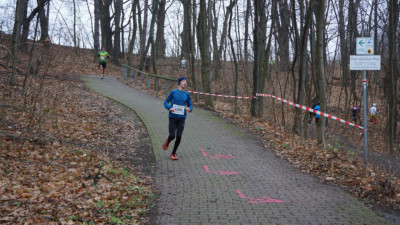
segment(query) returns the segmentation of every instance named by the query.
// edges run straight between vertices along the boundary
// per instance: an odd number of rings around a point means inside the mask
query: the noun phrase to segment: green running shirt
[[[101,50],[98,54],[98,55],[100,58],[99,62],[106,62],[106,58],[110,56],[109,55],[108,52],[102,51]]]

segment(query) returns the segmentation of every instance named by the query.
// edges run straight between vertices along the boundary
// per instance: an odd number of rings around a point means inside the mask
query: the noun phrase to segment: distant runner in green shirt
[[[98,54],[99,60],[100,58],[99,62],[99,66],[101,71],[101,79],[104,79],[104,72],[107,64],[106,59],[107,58],[109,58],[109,56],[108,52],[105,51],[105,47],[102,47],[102,52],[101,50]]]

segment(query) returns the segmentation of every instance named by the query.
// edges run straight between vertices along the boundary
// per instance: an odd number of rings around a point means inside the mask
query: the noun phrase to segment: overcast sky
[[[51,0],[50,3],[49,30],[49,35],[53,43],[72,46],[73,44],[73,7],[72,0]],[[93,26],[91,16],[93,19],[93,0],[84,1],[82,0],[76,0],[77,8],[76,28],[81,48],[93,48],[93,39],[92,32]],[[167,51],[171,54],[177,54],[176,52],[180,44],[179,35],[179,29],[181,31],[183,14],[181,3],[178,1],[169,1],[167,5],[168,9],[166,19],[166,23],[165,32],[167,44]],[[13,29],[14,19],[16,0],[0,0],[0,30],[11,35]],[[125,10],[126,14],[125,19],[125,24],[128,22],[130,10],[130,3],[125,5]],[[129,27],[128,25],[125,29],[125,48],[127,48]],[[36,22],[36,18],[31,24],[30,34],[30,38],[33,38],[33,32]],[[36,5],[36,1],[31,0],[28,14]],[[149,22],[150,24],[151,15],[149,12]]]
[[[73,46],[73,0],[50,0],[49,33],[52,43]],[[183,11],[181,1],[173,0],[167,0],[167,12],[165,24],[165,34],[167,45],[167,54],[171,56],[178,56],[180,49],[180,32],[182,31]],[[93,18],[93,0],[76,0],[77,8],[76,28],[79,41],[79,46],[85,48],[93,48],[92,22],[91,15]],[[0,0],[0,30],[10,34],[13,28],[16,0]],[[337,23],[335,20],[335,11],[331,4],[328,13],[327,23],[328,37],[328,50],[327,54],[333,56],[337,46]],[[224,9],[228,4],[228,0],[217,1],[221,7],[217,9],[221,15],[219,18],[220,27],[222,24]],[[127,22],[130,11],[130,0],[129,4],[125,4],[125,25]],[[239,13],[243,18],[243,13],[245,9],[243,1],[239,1]],[[360,11],[360,17],[369,18],[369,11],[367,6],[365,11]],[[127,49],[128,41],[128,37],[129,25],[125,29],[125,49]],[[30,0],[30,8],[28,14],[36,5],[36,0]],[[30,38],[32,38],[36,20],[31,22],[31,31]],[[239,27],[244,28],[243,19],[239,19]],[[386,9],[383,3],[380,7],[382,11]],[[369,5],[368,1],[362,1],[363,5]],[[151,13],[149,13],[149,24],[150,26]],[[243,28],[240,34],[243,35]],[[140,1],[142,5],[144,1]],[[222,3],[225,1],[224,6]]]

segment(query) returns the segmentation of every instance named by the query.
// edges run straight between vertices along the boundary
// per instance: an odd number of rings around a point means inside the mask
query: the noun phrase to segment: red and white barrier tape
[[[231,98],[246,99],[251,99],[254,97],[249,97],[235,96],[223,95],[213,94],[200,92],[190,91],[186,91],[190,93],[199,94],[213,96],[220,97]]]
[[[288,104],[304,110],[320,115],[340,122],[352,126],[362,129],[364,129],[364,127],[360,126],[350,122],[344,120],[328,114],[323,112],[312,109],[312,108],[300,105],[275,96],[267,94],[263,94],[257,93],[256,96],[261,96],[274,98],[278,100]]]

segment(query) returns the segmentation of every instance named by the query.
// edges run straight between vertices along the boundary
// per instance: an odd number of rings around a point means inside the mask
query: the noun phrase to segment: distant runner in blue
[[[163,149],[167,151],[170,142],[176,138],[173,150],[170,157],[174,160],[178,159],[177,154],[176,156],[177,149],[181,141],[182,135],[184,128],[186,116],[187,112],[192,112],[193,108],[190,95],[189,93],[185,91],[187,86],[187,82],[186,77],[183,76],[178,78],[178,89],[172,90],[166,99],[164,103],[165,108],[169,111],[169,135],[168,137],[163,145]]]

